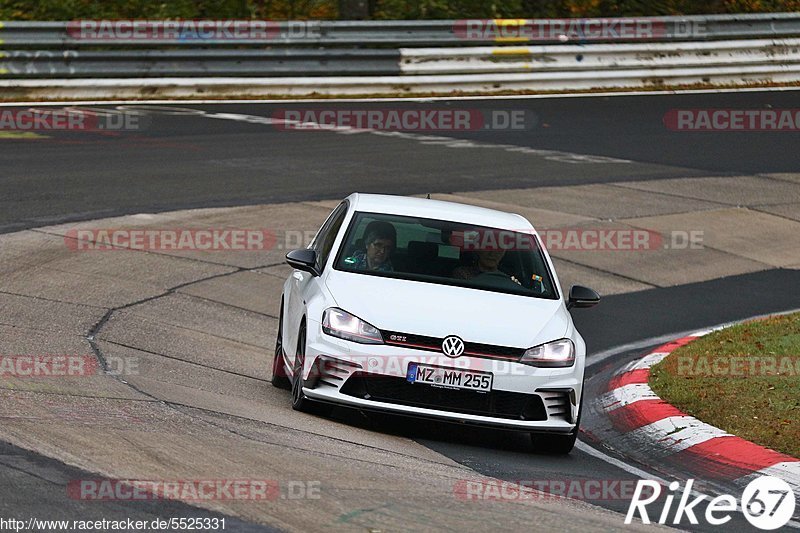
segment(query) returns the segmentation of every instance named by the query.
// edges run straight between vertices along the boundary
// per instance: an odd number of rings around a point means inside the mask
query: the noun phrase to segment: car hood
[[[527,348],[564,337],[569,327],[570,316],[560,300],[550,300],[498,293],[482,290],[395,279],[337,271],[327,278],[326,284],[338,306],[342,309],[383,330],[443,338],[449,335],[456,335],[469,342],[521,348]]]

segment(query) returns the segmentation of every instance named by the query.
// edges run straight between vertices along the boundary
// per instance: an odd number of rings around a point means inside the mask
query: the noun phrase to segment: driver
[[[456,268],[451,274],[453,278],[459,279],[479,281],[487,285],[496,286],[501,288],[518,289],[521,284],[514,276],[510,276],[499,270],[499,265],[505,255],[505,250],[500,249],[498,250],[481,250],[476,252],[476,259],[472,265],[463,265]]]

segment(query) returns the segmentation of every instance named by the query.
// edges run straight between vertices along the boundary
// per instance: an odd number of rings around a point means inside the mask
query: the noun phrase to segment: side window
[[[321,271],[332,250],[333,245],[346,215],[347,209],[347,204],[343,202],[334,211],[320,230],[310,247],[317,252],[317,266]]]

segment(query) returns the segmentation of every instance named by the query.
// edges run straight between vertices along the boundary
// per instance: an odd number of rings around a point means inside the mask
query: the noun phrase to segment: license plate
[[[407,376],[407,381],[413,384],[424,384],[442,388],[463,389],[472,390],[482,392],[487,392],[492,390],[493,374],[484,372],[478,372],[432,366],[416,363],[410,363],[408,367]]]

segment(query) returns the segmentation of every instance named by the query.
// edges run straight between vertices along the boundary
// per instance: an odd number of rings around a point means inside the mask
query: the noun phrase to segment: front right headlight
[[[330,308],[325,310],[323,314],[322,325],[323,332],[329,335],[355,342],[363,344],[383,344],[383,339],[379,330],[370,324],[347,312],[337,308]]]
[[[526,351],[519,362],[531,366],[548,368],[561,367],[569,367],[573,365],[575,360],[575,350],[574,343],[569,339],[562,339],[537,346]]]

